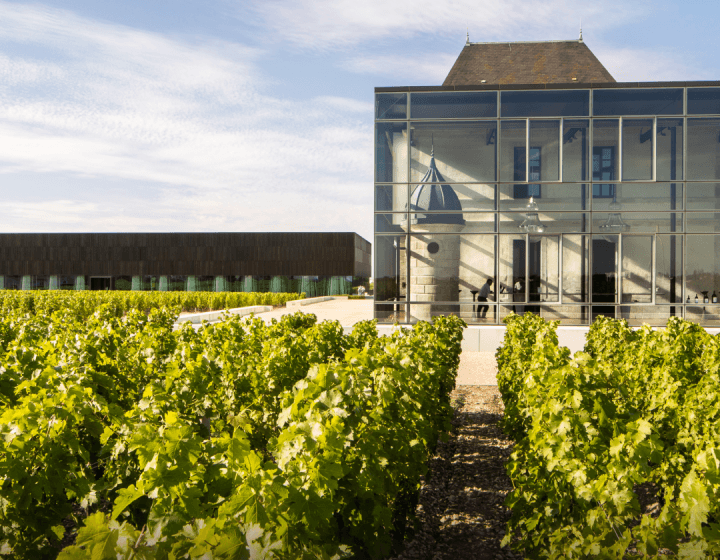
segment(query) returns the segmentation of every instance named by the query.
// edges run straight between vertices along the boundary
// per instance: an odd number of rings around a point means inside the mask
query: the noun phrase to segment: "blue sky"
[[[0,175],[3,211],[0,232],[118,231],[354,231],[372,240],[372,115],[374,86],[440,85],[463,46],[468,27],[471,41],[576,39],[581,18],[585,41],[618,81],[720,80],[717,29],[720,7],[718,2],[545,0],[541,1],[340,0],[248,1],[216,0],[160,0],[12,2],[0,0]]]

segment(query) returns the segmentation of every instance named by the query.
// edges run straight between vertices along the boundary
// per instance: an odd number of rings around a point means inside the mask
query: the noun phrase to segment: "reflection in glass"
[[[466,302],[442,305],[430,304],[412,303],[410,306],[411,317],[410,322],[414,324],[421,320],[425,320],[430,321],[439,316],[459,316],[468,324],[497,324],[497,305],[490,303],[479,305],[470,301]],[[481,307],[488,307],[481,312],[477,311]]]
[[[668,306],[619,306],[618,311],[617,318],[627,320],[629,326],[639,326],[643,324],[647,324],[653,326],[665,326],[670,317],[678,317],[682,316],[682,307]]]
[[[462,234],[483,233],[494,233],[497,229],[495,213],[463,213],[458,215],[464,222],[461,228]],[[442,218],[448,214],[436,213],[427,213],[423,214],[411,214],[411,232],[427,232],[431,230],[436,230],[438,225],[442,224]],[[420,220],[414,220],[412,216],[422,216],[423,220],[419,223]]]
[[[714,292],[720,298],[720,236],[688,235],[686,239],[687,246],[686,251],[685,287],[686,302],[689,295],[690,302],[694,302],[694,296],[697,294],[701,302],[703,297],[703,291],[707,291],[710,298]]]
[[[683,110],[683,90],[679,88],[652,89],[601,89],[593,91],[593,112],[595,116],[636,115],[682,115]]]
[[[682,213],[674,213],[624,212],[620,213],[622,221],[627,227],[623,232],[638,233],[670,233],[683,231],[682,217]],[[593,232],[607,233],[608,229],[603,227],[610,222],[614,222],[611,218],[614,213],[599,213],[593,213]],[[613,233],[617,233],[621,231],[619,229],[615,231],[609,230]]]
[[[630,236],[622,236],[622,262],[620,282],[620,287],[622,295],[622,302],[643,303],[652,303],[652,257],[653,253],[652,236]]]
[[[599,181],[615,181],[618,177],[619,120],[595,120],[593,124],[593,151],[592,158],[593,180],[593,198],[613,198],[616,187],[612,184],[603,184]]]
[[[486,117],[493,118],[497,117],[497,92],[433,92],[429,93],[411,93],[411,118],[481,118]]]
[[[686,215],[687,227],[687,231],[692,233],[711,232],[720,232],[720,213],[706,212],[688,212]]]
[[[715,327],[720,326],[720,306],[706,305],[701,307],[697,306],[689,306],[685,308],[685,319],[694,322],[707,326]],[[703,297],[701,293],[699,297]]]
[[[621,211],[642,211],[677,210],[682,209],[682,183],[622,183],[614,185],[616,192],[616,200],[621,206]],[[593,201],[593,211],[610,211],[613,202],[613,198],[597,197]],[[625,219],[625,213],[622,218]]]
[[[401,213],[393,214],[385,213],[380,214],[375,214],[375,233],[399,233],[403,231],[407,223],[407,213]]]
[[[660,181],[665,180],[682,180],[683,176],[683,119],[657,119],[656,176],[656,180]]]
[[[406,184],[394,185],[375,185],[375,211],[386,211],[391,212],[406,211],[407,205],[407,192],[408,186]]]
[[[542,197],[534,199],[544,211],[558,211],[585,210],[589,209],[588,191],[589,185],[564,183],[542,184]],[[504,211],[524,209],[527,204],[528,200],[523,198],[515,199],[515,185],[509,184],[499,184],[498,188],[499,194],[499,208]]]
[[[493,184],[469,184],[465,185],[455,184],[453,188],[464,211],[492,211],[496,210],[495,193],[496,186]]]
[[[683,251],[683,237],[679,235],[657,235],[656,240],[656,289],[655,300],[656,304],[667,303],[682,303],[682,277],[683,263],[682,259]]]
[[[623,119],[622,136],[622,180],[652,180],[653,176],[653,119]]]
[[[720,88],[687,88],[687,114],[720,114]]]
[[[477,121],[475,122],[413,122],[411,126],[411,182],[418,182],[424,177],[430,164],[431,153],[434,153],[435,163],[439,172],[448,183],[489,182],[496,182],[496,121]]]
[[[500,181],[505,182],[520,181],[524,182],[526,177],[526,121],[501,121],[500,172]]]
[[[542,199],[538,203],[539,209],[538,218],[544,228],[544,233],[581,233],[586,231],[587,218],[587,214],[574,213],[543,212],[543,208]],[[518,233],[522,231],[520,227],[527,218],[527,211],[520,213],[503,213],[499,215],[499,231],[502,233]],[[526,210],[523,206],[518,210]]]
[[[585,235],[563,235],[562,240],[563,247],[562,256],[562,273],[563,301],[568,302],[587,302],[589,290],[589,277],[588,273],[589,267],[589,236]]]
[[[530,156],[529,182],[536,181],[559,181],[559,164],[560,120],[531,120],[529,134]]]
[[[574,305],[553,305],[539,308],[539,316],[548,321],[559,321],[561,325],[583,325],[587,324],[589,314],[588,310],[588,306]],[[502,305],[500,308],[500,323],[506,317],[512,313],[518,313],[519,306]]]
[[[407,118],[407,93],[378,93],[375,97],[375,119],[403,119]]]
[[[687,210],[720,210],[720,183],[687,183]],[[688,223],[692,217],[688,214]]]
[[[589,90],[558,90],[554,91],[501,91],[501,117],[529,117],[562,116],[573,117],[589,115]]]
[[[563,172],[562,179],[565,182],[578,181],[588,181],[588,177],[589,120],[563,120]]]
[[[406,123],[376,123],[376,130],[375,148],[376,156],[376,182],[407,182],[407,128]]]
[[[686,176],[688,180],[715,180],[720,179],[720,119],[687,119],[687,165]]]
[[[376,301],[404,301],[406,292],[406,235],[396,236],[375,236],[374,252],[375,256],[375,273],[374,296]]]

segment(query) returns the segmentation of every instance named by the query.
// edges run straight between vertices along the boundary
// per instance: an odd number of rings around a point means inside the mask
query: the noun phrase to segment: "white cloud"
[[[67,11],[0,2],[0,77],[0,174],[34,174],[40,184],[65,173],[96,180],[84,181],[72,199],[30,201],[20,189],[10,189],[6,198],[3,229],[7,231],[34,231],[323,230],[356,230],[369,237],[372,227],[368,223],[372,201],[372,103],[329,96],[293,102],[267,94],[267,81],[257,67],[264,53],[257,49],[217,41],[200,43],[81,18]],[[91,188],[102,189],[104,180],[121,181],[126,189],[110,188],[104,201],[88,202]]]
[[[430,53],[432,54],[406,56],[398,55],[369,55],[352,57],[345,61],[343,68],[358,73],[371,74],[381,76],[392,76],[398,79],[408,80],[414,84],[431,85],[438,85],[443,82],[457,58],[458,53],[453,54],[443,53]]]
[[[244,16],[249,11],[257,15],[271,32],[268,36],[279,37],[295,45],[313,49],[350,48],[359,44],[394,39],[406,39],[423,34],[463,38],[468,27],[471,41],[524,40],[567,39],[576,38],[580,19],[593,22],[593,28],[599,30],[627,21],[639,12],[647,2],[628,3],[617,0],[601,2],[586,0],[457,0],[442,2],[435,0],[367,0],[360,2],[353,0],[256,0],[249,5],[243,0],[239,8]]]
[[[642,81],[674,81],[715,80],[714,69],[702,69],[684,53],[678,53],[658,48],[649,49],[629,48],[618,48],[605,45],[601,45],[592,49],[594,53],[616,80],[620,82],[627,81],[637,82]]]

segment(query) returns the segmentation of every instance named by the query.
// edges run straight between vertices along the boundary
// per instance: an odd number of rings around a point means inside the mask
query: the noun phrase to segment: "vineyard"
[[[196,292],[179,292],[107,291],[38,291],[0,290],[0,311],[4,315],[18,311],[24,313],[49,315],[57,311],[68,310],[76,319],[86,319],[102,305],[116,316],[121,316],[133,309],[147,312],[164,307],[176,307],[181,311],[208,311],[260,305],[283,306],[289,301],[303,298],[305,294],[291,293]]]
[[[129,309],[121,313],[112,301],[91,313],[62,305],[52,313],[38,293],[33,314],[5,299],[0,326],[0,432],[0,555],[23,559],[191,558],[311,560],[336,558],[381,559],[402,543],[409,516],[415,509],[421,477],[437,441],[448,429],[452,412],[449,394],[455,383],[464,323],[456,318],[442,318],[379,338],[374,321],[359,322],[348,335],[337,322],[317,323],[314,315],[293,314],[267,325],[261,320],[235,317],[194,329],[187,323],[175,328],[176,308]]]
[[[591,326],[584,351],[571,357],[567,348],[558,347],[556,324],[530,314],[508,317],[506,338],[498,353],[498,383],[505,405],[503,428],[516,444],[507,468],[514,489],[506,501],[513,513],[504,542],[530,558],[620,558],[671,556],[683,558],[717,558],[720,554],[720,339],[707,334],[700,326],[680,319],[671,318],[665,330],[652,331],[647,325],[634,332],[625,322],[600,318]]]

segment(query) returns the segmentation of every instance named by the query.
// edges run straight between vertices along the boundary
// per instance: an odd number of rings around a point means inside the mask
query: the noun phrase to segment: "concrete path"
[[[370,299],[360,300],[351,300],[344,298],[339,298],[333,300],[291,309],[283,307],[269,312],[256,314],[268,322],[273,318],[279,318],[288,313],[302,312],[315,314],[319,321],[330,320],[338,320],[343,327],[350,328],[359,321],[373,318],[373,307],[374,301]],[[457,381],[457,385],[497,385],[496,377],[497,367],[493,352],[469,352],[465,351],[461,355],[461,359]]]

